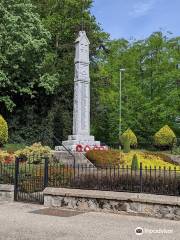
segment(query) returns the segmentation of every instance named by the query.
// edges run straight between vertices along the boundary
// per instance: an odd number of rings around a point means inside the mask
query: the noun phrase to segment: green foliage
[[[132,147],[137,147],[137,138],[133,131],[132,130],[128,128],[122,135],[120,138],[120,141],[123,146],[124,144],[124,142],[126,138],[129,140],[131,148]]]
[[[52,146],[56,144],[53,139],[53,134],[60,140],[66,139],[72,131],[73,93],[74,64],[74,41],[81,27],[82,7],[83,1],[75,0],[48,0],[11,0],[7,1],[3,0],[0,3],[0,81],[0,113],[8,119],[10,142],[30,144],[39,140],[44,144]],[[179,114],[180,90],[179,86],[180,72],[175,66],[179,63],[180,53],[178,45],[179,37],[173,38],[160,32],[156,32],[146,39],[139,41],[129,41],[122,39],[109,41],[109,36],[102,31],[95,18],[91,14],[92,0],[85,1],[84,22],[84,28],[90,41],[91,85],[92,131],[96,138],[107,144],[119,143],[118,127],[119,121],[119,85],[119,66],[127,70],[122,76],[122,130],[125,131],[129,126],[138,135],[138,145],[143,146],[151,143],[156,130],[165,124],[173,125],[175,119]],[[174,125],[175,132],[178,136],[179,128]]]
[[[97,166],[104,166],[108,165],[113,166],[123,163],[120,152],[115,150],[103,150],[105,151],[97,150],[91,150],[86,153],[86,157],[94,164]]]
[[[116,167],[128,166],[130,169],[132,166],[132,159],[136,157],[133,156],[136,155],[138,160],[138,167],[140,167],[140,161],[142,164],[143,169],[147,167],[147,169],[154,169],[154,167],[159,168],[159,167],[169,169],[169,168],[174,169],[175,166],[178,171],[180,169],[180,165],[178,163],[174,163],[169,156],[158,152],[151,152],[136,150],[132,150],[132,151],[128,153],[124,153],[123,151],[115,150],[102,151],[98,150],[91,150],[86,153],[86,157],[96,166],[102,166],[102,167],[107,165],[110,166],[118,166]]]
[[[6,121],[5,120],[2,116],[1,114],[0,117],[0,146],[3,146],[6,142],[7,144],[8,138],[8,126]]]
[[[34,142],[40,141],[44,144],[54,146],[53,134],[60,140],[66,139],[71,132],[73,104],[73,100],[74,56],[74,41],[81,27],[82,1],[70,0],[57,1],[33,0],[11,0],[7,1],[3,0],[0,3],[0,46],[1,50],[0,55],[0,111],[7,119],[9,124],[10,142],[22,143],[30,145]],[[103,39],[107,38],[107,34],[103,33],[90,12],[92,1],[86,1],[85,6],[84,17],[85,29],[91,42],[91,62],[97,70],[97,62],[95,61],[100,43]],[[97,77],[91,79],[96,82]]]
[[[133,169],[131,170],[135,170],[139,169],[139,165],[137,156],[135,153],[133,156],[131,168]]]
[[[35,9],[29,0],[25,1],[21,0],[14,0],[6,1],[2,0],[0,3],[0,13],[1,17],[0,22],[0,36],[1,40],[0,45],[1,49],[0,56],[0,90],[1,94],[0,101],[1,107],[5,107],[5,110],[12,111],[18,103],[38,96],[38,88],[42,86],[44,81],[42,76],[46,73],[42,71],[42,64],[47,51],[48,42],[50,39],[50,33],[45,29],[40,20],[39,15],[35,11]],[[47,75],[46,77],[46,83],[52,88],[51,80],[48,84]],[[47,86],[43,87],[46,91]]]
[[[176,155],[180,155],[180,146],[174,146],[172,150],[172,154]]]
[[[95,106],[97,110],[94,122],[95,129],[94,130],[95,135],[101,136],[106,131],[106,143],[117,143],[119,136],[118,130],[119,120],[119,67],[127,69],[122,75],[122,130],[124,131],[129,127],[135,131],[138,137],[138,145],[145,147],[151,144],[155,133],[161,126],[167,124],[172,126],[175,119],[179,114],[180,90],[178,83],[180,78],[180,70],[175,67],[179,61],[180,53],[178,50],[178,42],[180,38],[172,38],[167,33],[166,35],[160,32],[155,32],[146,39],[138,41],[128,41],[124,39],[114,40],[106,44],[110,54],[105,54],[99,64],[99,77],[102,82],[97,88],[99,94],[96,100],[99,104]]]
[[[130,141],[127,136],[124,136],[123,139],[123,152],[125,153],[129,153],[131,149],[130,148]]]
[[[154,138],[154,142],[157,147],[172,147],[173,143],[176,138],[176,136],[172,130],[168,125],[166,125],[160,129],[155,135]]]
[[[38,159],[41,163],[43,157],[50,157],[51,155],[51,148],[47,147],[49,146],[44,146],[40,143],[35,143],[31,146],[28,146],[23,149],[16,151],[15,154],[16,156],[23,159],[24,160],[28,160],[30,162],[38,161]]]
[[[6,144],[3,146],[3,150],[7,151],[9,153],[13,153],[18,150],[25,148],[25,145],[23,144]]]

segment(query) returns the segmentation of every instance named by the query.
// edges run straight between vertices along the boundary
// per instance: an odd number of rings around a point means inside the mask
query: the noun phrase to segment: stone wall
[[[0,184],[0,202],[6,201],[11,202],[15,201],[14,200],[14,185],[2,184]]]
[[[65,208],[71,209],[75,209],[89,211],[101,211],[119,213],[124,212],[128,213],[155,217],[162,218],[166,218],[174,220],[180,220],[180,197],[166,196],[162,195],[142,194],[135,193],[115,192],[100,191],[88,190],[72,189],[54,188],[46,188],[44,191],[44,203],[46,207]]]

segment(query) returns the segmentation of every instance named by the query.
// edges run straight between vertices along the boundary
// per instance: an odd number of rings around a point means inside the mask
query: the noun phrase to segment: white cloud
[[[154,7],[155,3],[155,0],[143,0],[145,1],[140,1],[134,4],[133,8],[130,12],[130,15],[134,17],[139,17],[147,15]]]

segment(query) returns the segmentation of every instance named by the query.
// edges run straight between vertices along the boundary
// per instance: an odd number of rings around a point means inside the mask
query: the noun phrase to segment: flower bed
[[[31,146],[27,146],[17,150],[15,147],[13,151],[13,145],[9,145],[8,148],[2,149],[0,149],[0,162],[5,163],[12,163],[14,162],[16,157],[17,157],[22,161],[20,162],[25,162],[27,161],[36,164],[40,163],[43,159],[43,157],[47,156],[49,157],[52,155],[51,150],[51,148],[47,146],[44,146],[40,143],[35,143]],[[22,144],[21,146],[23,146]]]
[[[86,155],[86,156],[91,162],[97,166],[108,165],[108,166],[125,165],[131,166],[134,154],[136,154],[138,159],[138,161],[139,165],[141,161],[143,167],[151,168],[150,167],[150,165],[153,169],[156,165],[156,167],[167,168],[172,168],[177,167],[175,168],[180,169],[180,166],[172,161],[167,155],[161,153],[149,152],[147,151],[133,150],[129,153],[124,153],[120,151],[116,150],[101,151],[95,150],[90,150]]]

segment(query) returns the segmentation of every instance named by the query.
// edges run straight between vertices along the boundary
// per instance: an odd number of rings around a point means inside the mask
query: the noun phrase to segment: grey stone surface
[[[81,135],[86,137],[88,141],[89,134],[90,136],[90,86],[89,65],[89,45],[90,43],[84,31],[80,31],[76,43],[75,69],[74,88],[74,102],[73,123],[73,130],[74,140],[81,140]],[[86,140],[83,137],[82,140]]]
[[[179,216],[180,218],[180,209],[179,208],[175,210],[175,214]]]
[[[49,187],[44,190],[44,194],[49,195],[63,196],[82,197],[99,199],[116,200],[129,200],[129,202],[134,202],[153,203],[157,203],[166,205],[176,205],[180,206],[180,197],[176,196],[155,195],[153,194],[136,193],[122,192],[103,191],[93,190],[89,190],[61,188],[51,188]]]
[[[4,184],[0,184],[0,191],[7,192],[13,192],[14,190],[14,185]]]
[[[180,233],[180,221],[171,221],[167,219],[156,219],[145,217],[131,216],[124,213],[118,214],[90,212],[71,217],[61,217],[44,215],[34,214],[33,212],[40,209],[44,209],[43,206],[33,204],[15,203],[8,203],[4,204],[0,204],[0,240],[134,240],[138,239],[147,240],[178,240]],[[135,231],[136,227],[142,227],[145,232],[145,229],[157,230],[161,229],[172,230],[172,233],[166,234],[159,234],[145,233],[141,236],[136,236]]]
[[[13,202],[14,200],[14,185],[2,184],[0,184],[0,202],[8,201],[9,202]]]
[[[62,189],[46,188],[44,191],[45,202],[45,206],[50,207],[58,207],[63,208],[83,210],[90,211],[104,211],[117,213],[121,213],[122,211],[133,214],[139,214],[153,217],[166,218],[176,220],[180,220],[179,210],[180,212],[180,205],[177,201],[176,197],[163,196],[163,202],[160,195],[158,200],[157,196],[151,195],[150,199],[148,199],[149,194],[143,194],[143,198],[141,194],[131,193],[121,193],[97,191],[66,189]],[[169,198],[171,200],[169,203]]]
[[[55,159],[60,162],[61,162],[66,165],[72,165],[73,167],[74,162],[74,158],[66,151],[54,151],[53,153],[54,159]],[[84,154],[85,153],[74,152],[75,160],[75,162],[76,166],[81,165],[81,166],[84,165],[95,168],[93,164],[88,160]]]
[[[87,141],[92,142],[90,141],[94,142],[95,140],[94,136],[86,135],[72,135],[68,136],[68,138],[69,142],[71,139],[73,144],[74,142],[72,141],[78,141],[76,140],[81,141]]]

